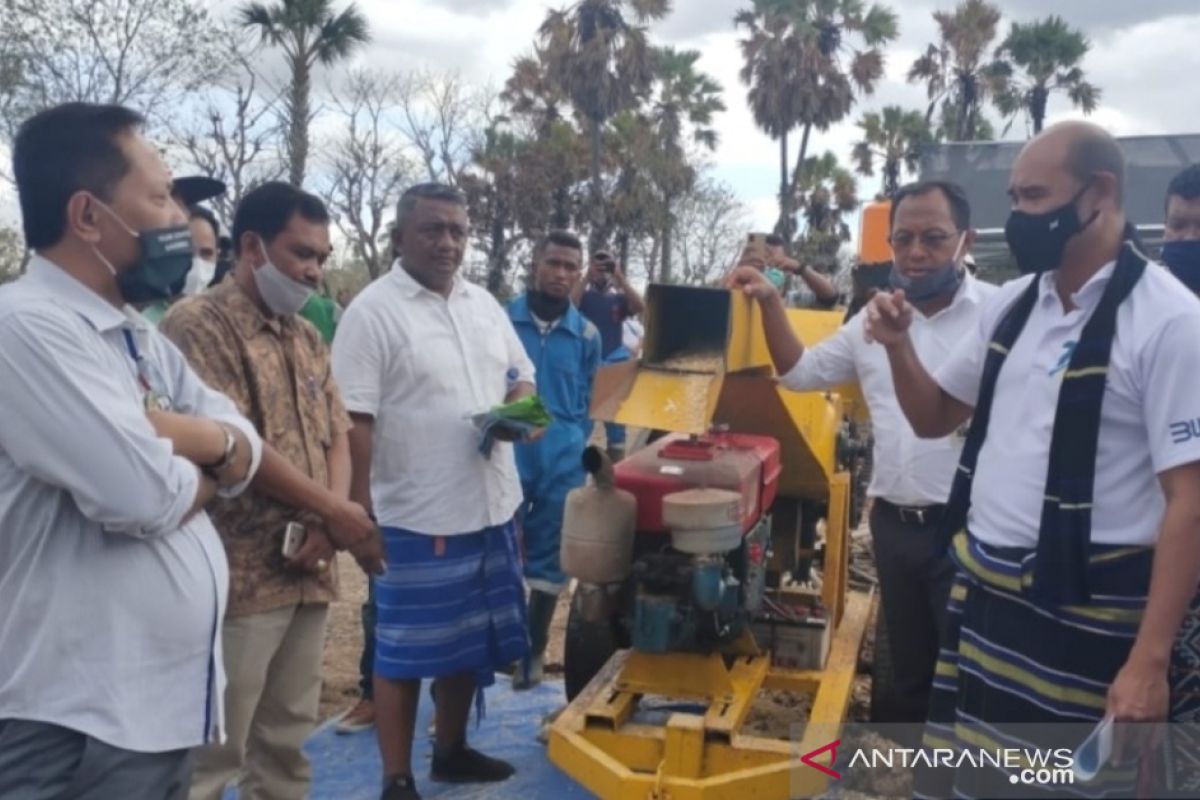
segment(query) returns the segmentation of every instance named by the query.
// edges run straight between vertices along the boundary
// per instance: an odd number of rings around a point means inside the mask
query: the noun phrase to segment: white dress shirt
[[[157,752],[190,747],[223,737],[221,704],[224,682],[219,634],[229,575],[220,538],[203,511],[184,521],[198,491],[198,467],[173,453],[171,441],[157,437],[145,414],[145,395],[126,335],[143,359],[142,374],[172,410],[220,420],[241,429],[253,447],[251,477],[261,460],[261,439],[228,398],[210,389],[190,370],[180,352],[130,308],[122,312],[48,261],[35,256],[25,277],[0,289],[0,610],[0,716],[61,725],[130,751]],[[243,490],[249,479],[225,494]]]
[[[469,417],[501,404],[516,381],[534,383],[534,368],[501,305],[483,289],[457,277],[448,299],[419,285],[397,262],[389,273],[367,287],[346,311],[333,344],[333,370],[348,411],[375,417],[370,492],[379,524],[439,536],[470,533],[511,520],[522,497],[511,443],[497,443],[489,459],[479,454],[479,433]]]
[[[779,379],[783,385],[796,391],[820,390],[858,381],[870,411],[874,441],[872,473],[868,494],[898,505],[921,506],[946,503],[965,437],[959,432],[941,439],[921,439],[914,433],[897,400],[889,361],[884,347],[867,341],[864,332],[865,313],[860,312],[830,337],[804,353],[793,369]],[[967,274],[949,306],[929,317],[915,311],[910,335],[921,362],[932,367],[943,362],[963,338],[977,329],[981,303],[998,289]]]
[[[1200,459],[1200,302],[1166,270],[1152,263],[1119,309],[1101,417],[1094,489],[1091,541],[1108,545],[1152,545],[1157,539],[1165,504],[1157,473]],[[1009,353],[997,381],[988,433],[977,463],[968,522],[971,533],[989,545],[1033,548],[1038,540],[1051,438],[1063,373],[1084,326],[1098,304],[1115,266],[1110,263],[1071,297],[1076,309],[1065,313],[1051,273],[1043,275],[1037,299],[1025,328]],[[977,400],[985,355],[999,320],[1033,278],[1028,276],[1009,282],[985,306],[976,329],[934,373],[938,383],[951,395],[973,406]]]

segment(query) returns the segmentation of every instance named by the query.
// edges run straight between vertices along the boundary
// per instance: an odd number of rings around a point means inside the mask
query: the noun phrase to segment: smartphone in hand
[[[299,552],[304,543],[306,536],[306,530],[304,525],[296,522],[289,522],[285,528],[281,552],[285,559],[291,559]]]
[[[743,252],[743,259],[751,258],[766,262],[768,255],[767,234],[763,233],[750,233],[747,239],[747,243]]]

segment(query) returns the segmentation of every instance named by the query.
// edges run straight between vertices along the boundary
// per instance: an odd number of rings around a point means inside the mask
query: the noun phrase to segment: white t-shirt
[[[1166,270],[1152,263],[1119,309],[1099,432],[1091,538],[1097,544],[1151,545],[1157,540],[1165,504],[1157,474],[1200,459],[1200,302]],[[1116,265],[1110,262],[1071,298],[1076,309],[1065,314],[1051,273],[1044,274],[1032,315],[1008,356],[998,378],[987,437],[977,462],[968,524],[973,535],[991,545],[1033,548],[1037,543],[1054,420],[1063,373],[1084,326],[1098,304]],[[978,327],[934,373],[944,391],[973,406],[977,400],[985,356],[999,320],[1033,278],[1028,276],[1009,282],[985,304]]]
[[[534,368],[501,306],[488,292],[458,277],[448,299],[422,287],[397,263],[389,273],[366,288],[346,311],[333,346],[333,370],[348,411],[375,417],[371,479],[372,502],[379,524],[439,536],[469,533],[510,520],[522,497],[511,443],[497,443],[489,459],[478,453],[479,434],[469,417],[503,403],[513,382],[534,382]]]
[[[793,369],[780,378],[781,384],[795,391],[820,390],[858,381],[870,411],[874,441],[873,469],[868,494],[898,505],[920,506],[944,503],[948,498],[964,439],[960,432],[940,439],[921,439],[914,433],[897,400],[890,364],[884,347],[867,341],[864,332],[865,314],[860,312],[830,337],[804,353]],[[928,318],[916,312],[910,334],[921,361],[932,369],[944,361],[962,339],[976,331],[983,302],[999,289],[967,275],[949,306]]]

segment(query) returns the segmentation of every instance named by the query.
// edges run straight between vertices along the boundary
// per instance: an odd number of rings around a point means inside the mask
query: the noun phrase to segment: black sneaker
[[[381,795],[381,800],[421,800],[421,797],[416,788],[414,780],[411,776],[400,776],[393,779],[385,786]]]
[[[464,745],[460,745],[447,753],[439,754],[436,748],[432,759],[431,776],[433,781],[451,783],[483,783],[504,781],[515,773],[515,768],[507,762],[489,757]]]

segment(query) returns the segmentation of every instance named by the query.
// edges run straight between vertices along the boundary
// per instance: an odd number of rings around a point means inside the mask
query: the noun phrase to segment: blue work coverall
[[[524,494],[521,514],[526,556],[525,577],[531,589],[557,595],[566,585],[567,579],[561,570],[559,552],[566,494],[586,481],[581,458],[592,429],[589,409],[594,378],[601,361],[601,342],[598,330],[571,305],[550,331],[543,335],[529,310],[526,298],[523,294],[510,303],[508,310],[515,329],[536,369],[537,392],[554,418],[541,440],[516,445],[516,459]]]

